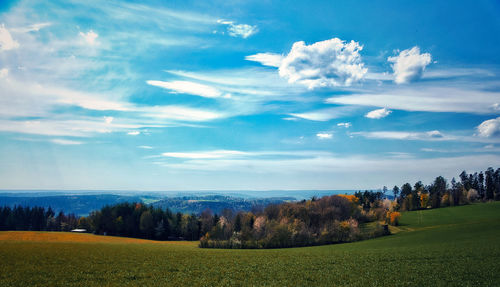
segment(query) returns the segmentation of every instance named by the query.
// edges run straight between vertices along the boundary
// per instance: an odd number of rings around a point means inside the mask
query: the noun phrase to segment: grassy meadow
[[[37,232],[0,232],[0,286],[157,286],[161,285],[180,286],[385,286],[500,286],[500,202],[489,203],[402,213],[401,226],[392,229],[394,235],[359,242],[315,247],[263,250],[200,249],[197,242],[162,242],[84,234]]]

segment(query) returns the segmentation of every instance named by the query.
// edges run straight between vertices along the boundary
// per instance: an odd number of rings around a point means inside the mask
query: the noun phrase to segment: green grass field
[[[79,241],[60,232],[60,238],[42,234],[29,235],[20,233],[0,232],[0,286],[157,286],[161,285],[182,286],[409,286],[500,286],[500,202],[404,213],[399,228],[394,229],[395,235],[360,242],[316,247],[266,250],[230,250],[197,248],[197,243],[164,243],[116,238],[88,235],[82,234]]]

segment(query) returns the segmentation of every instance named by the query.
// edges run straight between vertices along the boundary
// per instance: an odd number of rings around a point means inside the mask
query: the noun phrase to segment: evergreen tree
[[[494,172],[493,168],[489,167],[485,172],[485,198],[486,200],[490,200],[494,199],[495,187],[494,176]]]
[[[234,227],[234,231],[236,232],[240,232],[241,230],[241,213],[238,213],[235,219]]]
[[[395,185],[393,188],[394,201],[395,200],[397,200],[400,190],[398,186]]]
[[[149,210],[143,212],[140,218],[140,229],[143,235],[147,238],[153,238],[154,233],[155,231],[155,227],[152,214]]]

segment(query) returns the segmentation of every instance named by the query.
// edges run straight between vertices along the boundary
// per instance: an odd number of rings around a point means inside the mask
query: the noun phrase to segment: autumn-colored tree
[[[429,194],[427,193],[421,193],[420,196],[420,204],[421,208],[427,208],[429,201]]]
[[[339,196],[347,199],[352,203],[357,204],[359,201],[358,197],[354,196],[356,195],[339,194],[337,195]]]
[[[394,211],[393,212],[389,212],[387,215],[387,222],[392,225],[395,226],[396,226],[400,223],[399,222],[401,216],[400,212]]]

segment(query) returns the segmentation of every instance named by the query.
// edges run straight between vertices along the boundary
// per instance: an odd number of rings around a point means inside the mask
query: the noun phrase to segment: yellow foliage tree
[[[387,215],[387,219],[388,223],[394,226],[397,226],[399,224],[399,220],[401,216],[401,213],[396,211],[392,211],[394,212],[388,212]]]
[[[420,206],[423,208],[427,208],[429,201],[429,194],[426,193],[422,193],[420,196]]]
[[[357,204],[359,200],[355,195],[339,194],[337,195],[339,196],[347,199],[352,203],[353,203]]]

